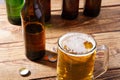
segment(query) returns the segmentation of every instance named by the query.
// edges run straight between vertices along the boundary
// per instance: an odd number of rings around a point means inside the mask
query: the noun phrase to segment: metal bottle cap
[[[30,74],[30,70],[29,70],[26,68],[21,68],[19,71],[20,75],[22,76],[26,76]]]

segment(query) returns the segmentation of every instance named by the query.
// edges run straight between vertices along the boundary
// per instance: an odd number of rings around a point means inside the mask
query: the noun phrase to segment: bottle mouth
[[[90,35],[82,33],[74,32],[70,32],[72,33],[68,33],[62,36],[58,39],[58,49],[59,49],[64,53],[71,56],[76,56],[76,57],[80,56],[84,56],[92,54],[96,49],[96,42],[94,38]],[[82,39],[80,40],[84,39],[91,42],[89,43],[92,43],[92,47],[88,50],[86,51],[82,50],[84,52],[78,52],[81,51],[81,48],[80,49],[81,45],[82,44],[78,44],[82,42],[75,39],[79,39],[78,38]],[[70,46],[70,50],[66,49],[68,50],[64,49],[67,47],[69,48],[69,46]],[[65,44],[68,43],[71,45],[67,45]],[[71,39],[70,43],[69,40],[69,39]],[[75,49],[76,51],[77,52],[74,51]]]

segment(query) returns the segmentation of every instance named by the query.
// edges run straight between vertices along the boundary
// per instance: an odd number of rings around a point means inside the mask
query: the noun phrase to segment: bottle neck
[[[41,0],[25,0],[25,5],[26,5],[32,10],[30,11],[34,10],[35,8],[41,8],[42,7],[40,1]],[[34,8],[34,9],[33,9],[33,8]]]
[[[42,22],[44,25],[44,18],[43,14],[44,16],[43,10],[41,5],[40,0],[25,0],[25,4],[23,10],[22,11],[22,15],[26,16],[25,17],[24,19],[28,19],[24,21],[31,21],[29,22],[35,21]]]

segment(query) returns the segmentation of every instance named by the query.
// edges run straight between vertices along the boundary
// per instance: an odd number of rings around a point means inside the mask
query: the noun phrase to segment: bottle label
[[[42,24],[34,23],[29,23],[31,24],[27,24],[25,27],[25,41],[26,47],[28,51],[37,52],[41,50],[45,50],[45,33],[44,26]]]

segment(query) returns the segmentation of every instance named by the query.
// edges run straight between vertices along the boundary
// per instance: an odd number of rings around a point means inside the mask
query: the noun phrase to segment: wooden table
[[[52,16],[50,22],[48,23],[46,23],[46,51],[50,54],[57,45],[57,41],[60,36],[68,32],[82,32],[87,33],[93,35],[99,45],[104,44],[108,46],[109,48],[109,57],[110,55],[109,64],[109,68],[107,72],[105,74],[98,78],[98,79],[103,80],[120,80],[120,1],[118,0],[104,0],[102,1],[102,5],[101,12],[99,16],[95,18],[92,18],[86,17],[82,15],[83,7],[83,0],[80,0],[80,5],[79,14],[77,19],[71,21],[67,20],[61,19],[60,14],[61,16],[61,0],[52,0],[52,8],[51,13],[52,11]],[[22,30],[21,26],[18,26],[10,24],[7,20],[7,18],[5,4],[0,4],[0,80],[25,80],[39,78],[35,80],[55,80],[56,72],[56,62],[54,63],[52,63],[48,61],[43,61],[33,62],[27,59],[24,52],[24,46],[22,34]],[[31,73],[29,76],[25,77],[20,76],[19,71],[19,70],[24,67],[25,67],[31,71]]]

